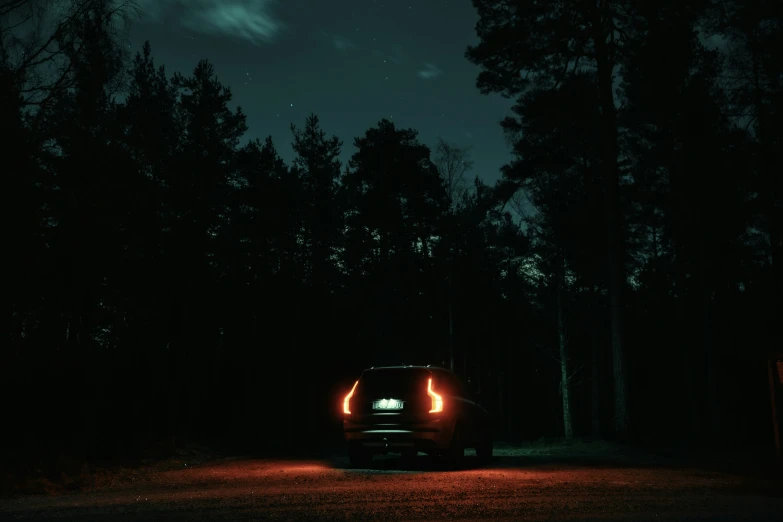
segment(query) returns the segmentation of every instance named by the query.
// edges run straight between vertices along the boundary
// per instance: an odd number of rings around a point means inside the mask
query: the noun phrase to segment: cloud
[[[426,63],[424,69],[418,70],[417,75],[421,78],[427,80],[432,79],[442,74],[442,71],[435,65],[430,63]]]
[[[346,38],[340,35],[336,34],[332,36],[332,42],[335,49],[342,51],[346,50],[354,46],[353,42]]]
[[[270,11],[276,0],[137,0],[138,4],[148,16],[158,21],[178,19],[179,23],[192,30],[208,34],[221,34],[241,38],[256,44],[273,41],[284,26]]]

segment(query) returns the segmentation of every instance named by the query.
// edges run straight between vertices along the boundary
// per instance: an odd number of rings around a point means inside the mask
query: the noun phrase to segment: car
[[[355,467],[367,467],[371,462],[374,454],[399,453],[405,459],[422,452],[447,463],[456,464],[461,461],[466,448],[474,448],[478,459],[484,463],[491,460],[493,450],[492,419],[487,410],[474,401],[457,375],[443,367],[400,365],[365,369],[343,400],[343,430],[351,465]]]

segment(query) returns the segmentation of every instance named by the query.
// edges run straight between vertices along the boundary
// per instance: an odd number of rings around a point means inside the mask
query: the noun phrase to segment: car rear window
[[[365,371],[360,380],[359,386],[361,393],[369,395],[389,396],[402,395],[406,395],[426,390],[427,379],[431,374],[429,370],[418,368],[401,368],[397,369],[381,369]]]

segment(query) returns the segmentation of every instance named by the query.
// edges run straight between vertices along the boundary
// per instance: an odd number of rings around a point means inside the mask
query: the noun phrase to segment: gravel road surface
[[[370,469],[349,469],[347,459],[340,453],[331,453],[331,457],[306,459],[223,458],[206,463],[185,459],[171,463],[165,468],[139,470],[85,492],[0,499],[0,518],[14,520],[151,520],[184,521],[220,519],[231,520],[417,520],[626,520],[630,521],[663,520],[693,521],[724,520],[783,521],[783,479],[701,470],[661,461],[595,460],[500,449],[491,466],[478,467],[474,457],[468,456],[464,467],[456,471],[440,470],[423,454],[406,463],[393,455],[378,457]]]

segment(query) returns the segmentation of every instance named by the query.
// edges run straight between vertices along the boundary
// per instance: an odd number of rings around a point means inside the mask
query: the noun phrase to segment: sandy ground
[[[463,468],[451,471],[438,468],[424,454],[407,463],[393,455],[377,457],[370,469],[350,469],[343,452],[333,452],[314,459],[224,458],[203,464],[194,459],[181,459],[134,471],[84,492],[54,495],[38,495],[0,499],[0,518],[14,520],[165,520],[169,521],[217,519],[236,520],[535,520],[754,520],[783,521],[783,479],[696,469],[657,459],[618,454],[598,458],[588,452],[499,447],[492,464],[480,468],[469,450]]]

